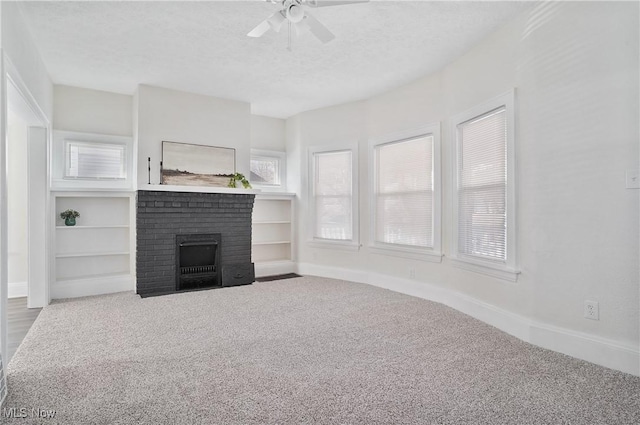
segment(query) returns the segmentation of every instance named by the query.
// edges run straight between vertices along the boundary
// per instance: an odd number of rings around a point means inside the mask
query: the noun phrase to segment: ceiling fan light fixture
[[[293,23],[296,23],[301,22],[305,15],[304,11],[300,5],[296,4],[291,4],[286,10],[286,18]]]
[[[335,38],[334,34],[320,22],[311,15],[305,11],[303,7],[317,7],[334,6],[358,3],[365,3],[370,0],[264,0],[276,4],[281,4],[281,10],[272,14],[247,34],[250,37],[261,37],[270,29],[279,32],[285,22],[288,22],[289,32],[288,36],[290,45],[291,33],[292,29],[296,36],[309,31],[323,43],[327,43]]]

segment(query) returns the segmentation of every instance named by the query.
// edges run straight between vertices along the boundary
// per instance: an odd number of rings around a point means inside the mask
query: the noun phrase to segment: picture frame
[[[235,159],[236,149],[230,148],[166,141],[162,141],[162,150],[161,184],[165,185],[198,186],[227,187],[230,180],[235,174]]]

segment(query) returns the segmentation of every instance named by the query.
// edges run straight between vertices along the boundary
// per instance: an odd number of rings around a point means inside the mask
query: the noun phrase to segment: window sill
[[[56,186],[52,186],[49,190],[53,193],[57,192],[66,193],[79,192],[77,193],[98,192],[108,192],[134,193],[137,191],[130,186],[124,187],[105,187],[83,186],[74,186],[66,187]]]
[[[521,272],[518,270],[504,265],[488,263],[472,259],[457,257],[451,259],[452,264],[456,267],[466,270],[486,275],[511,282],[517,282],[518,276]]]
[[[308,241],[308,246],[315,248],[332,249],[347,251],[356,252],[360,250],[360,244],[349,241],[341,241],[327,240],[316,239]]]
[[[277,200],[286,199],[290,199],[295,198],[296,194],[295,193],[285,192],[265,192],[263,188],[257,187],[253,187],[262,191],[256,195],[257,198],[264,199],[273,199]]]
[[[268,185],[252,184],[252,188],[254,189],[258,189],[262,191],[262,193],[271,194],[280,194],[287,193],[286,188],[287,187],[282,186],[272,185]]]
[[[441,263],[443,255],[440,253],[430,250],[425,250],[408,247],[388,245],[389,246],[379,245],[372,245],[368,248],[370,252],[375,254],[392,256],[437,263]]]

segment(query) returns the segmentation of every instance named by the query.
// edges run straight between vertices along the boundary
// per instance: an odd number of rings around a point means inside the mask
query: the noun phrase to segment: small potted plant
[[[76,223],[76,217],[80,217],[80,213],[72,209],[68,209],[60,213],[60,217],[65,220],[65,225],[68,226],[74,226]]]
[[[230,181],[228,185],[228,187],[232,188],[236,188],[236,181],[240,181],[245,189],[250,189],[252,188],[249,181],[246,178],[243,174],[239,173],[236,173],[231,176]]]

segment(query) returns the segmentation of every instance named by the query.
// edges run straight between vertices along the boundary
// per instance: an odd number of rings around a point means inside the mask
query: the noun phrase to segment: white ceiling
[[[247,33],[279,7],[265,1],[244,1],[164,2],[22,2],[21,9],[54,83],[128,94],[133,94],[138,84],[147,84],[230,99],[251,102],[253,114],[285,118],[303,111],[366,98],[404,84],[442,68],[528,6],[522,2],[491,2],[373,1],[369,3],[310,9],[311,13],[336,35],[336,39],[324,46],[308,32],[293,41],[293,51],[287,51],[287,33],[270,31],[261,38],[248,38]]]

